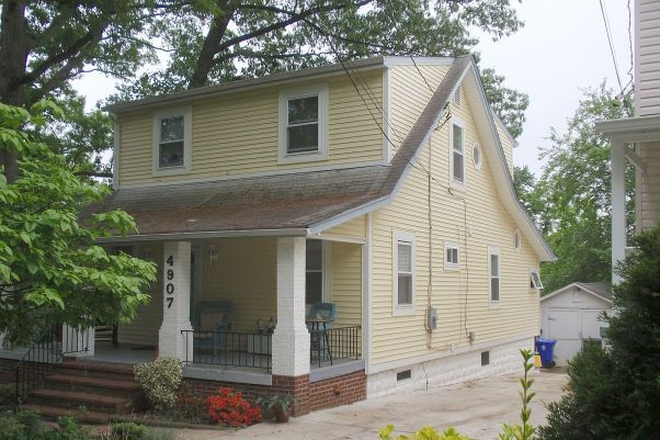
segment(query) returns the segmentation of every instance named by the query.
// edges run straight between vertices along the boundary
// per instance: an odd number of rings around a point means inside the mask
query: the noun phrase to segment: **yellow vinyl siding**
[[[326,167],[373,162],[383,159],[382,134],[351,82],[344,74],[316,82],[296,84],[296,87],[325,83],[329,86],[328,159],[298,163],[278,164],[278,107],[279,91],[283,88],[273,87],[225,95],[217,98],[196,101],[191,104],[192,108],[192,166],[190,172],[178,175],[154,177],[152,172],[153,130],[153,113],[163,109],[144,110],[139,113],[120,115],[119,184],[125,186],[162,182],[224,177],[235,175],[272,172],[313,167]],[[375,118],[380,121],[382,117],[382,70],[359,72],[360,77],[373,96],[375,104],[367,96],[367,92],[361,90]]]
[[[338,313],[335,322],[335,327],[339,327],[360,325],[362,312],[362,246],[355,244],[334,242],[331,243],[332,267],[332,288],[331,299],[337,306]]]
[[[638,211],[639,218],[637,219],[638,225],[638,229],[648,229],[653,227],[660,222],[660,142],[639,143],[639,155],[646,164],[645,173],[637,173],[639,184],[640,196]]]
[[[366,216],[363,215],[334,227],[326,230],[322,232],[323,234],[341,236],[349,237],[362,238],[366,237]]]
[[[276,279],[277,261],[277,241],[273,238],[235,238],[204,242],[203,250],[208,249],[208,245],[214,245],[218,255],[217,261],[211,262],[205,251],[200,252],[203,263],[201,292],[195,300],[214,301],[228,300],[233,302],[234,308],[231,320],[231,331],[257,333],[257,320],[261,317],[265,325],[270,318],[277,319],[277,283]]]
[[[390,112],[390,141],[398,148],[401,144],[425,107],[432,95],[432,90],[425,84],[425,78],[433,89],[437,88],[444,75],[448,70],[448,66],[423,66],[418,66],[422,76],[414,66],[394,66],[389,69],[389,80],[390,100],[389,104]],[[395,152],[391,151],[392,157]]]
[[[159,330],[161,326],[163,314],[162,291],[162,244],[143,244],[134,248],[136,252],[135,256],[139,257],[147,253],[151,253],[151,259],[158,264],[157,281],[153,285],[150,291],[151,295],[151,300],[148,305],[139,307],[136,317],[131,323],[125,324],[120,324],[118,330],[118,341],[120,344],[124,343],[131,344],[157,346],[158,344]]]
[[[507,165],[512,176],[513,176],[514,163],[513,162],[513,150],[514,146],[510,138],[505,129],[500,121],[496,117],[495,123],[497,130],[498,135],[504,151],[507,162]]]
[[[432,171],[434,178],[431,188],[433,222],[431,243],[432,279],[432,293],[430,303],[438,310],[438,327],[429,338],[424,326],[429,282],[429,231],[427,201],[427,174],[416,164],[392,204],[373,213],[373,301],[372,317],[373,353],[372,363],[377,364],[447,350],[452,347],[468,346],[467,331],[475,332],[478,343],[538,332],[538,293],[529,288],[529,268],[538,267],[538,259],[524,237],[520,254],[513,249],[514,222],[504,208],[494,188],[489,164],[483,154],[481,170],[474,168],[471,145],[476,141],[482,144],[477,133],[468,103],[464,97],[460,107],[452,104],[451,111],[465,122],[465,164],[467,185],[465,192],[453,190],[454,196],[449,192],[449,124],[435,132],[419,158],[420,165]],[[393,316],[393,281],[392,240],[395,229],[415,235],[415,314],[411,316]],[[500,303],[498,307],[489,307],[488,246],[498,246],[500,250],[501,282]],[[459,244],[461,269],[457,271],[443,269],[445,239]],[[429,148],[434,152],[429,165]]]

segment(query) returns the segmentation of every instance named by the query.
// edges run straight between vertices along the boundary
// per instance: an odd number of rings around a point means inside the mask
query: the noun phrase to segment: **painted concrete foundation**
[[[522,360],[519,349],[533,349],[534,339],[527,339],[490,346],[481,346],[471,351],[460,353],[452,353],[436,359],[367,375],[367,398],[378,397],[400,393],[423,390],[428,388],[464,382],[491,376],[523,373]],[[481,366],[481,353],[485,351],[489,351],[489,365]],[[411,376],[407,379],[397,380],[397,373],[406,371],[410,370]]]

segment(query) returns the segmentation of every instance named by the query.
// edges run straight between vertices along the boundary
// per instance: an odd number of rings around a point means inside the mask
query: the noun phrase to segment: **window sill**
[[[164,176],[179,175],[186,174],[190,173],[190,167],[184,166],[179,166],[175,167],[159,168],[153,170],[153,176]]]
[[[466,190],[466,184],[463,180],[463,182],[453,179],[451,179],[450,184],[451,188],[454,189],[465,192],[464,191]]]
[[[321,151],[317,151],[313,152],[307,152],[293,153],[287,154],[283,156],[278,157],[278,164],[287,164],[296,163],[311,162],[327,160],[328,158],[327,152]]]
[[[489,301],[489,308],[494,309],[500,308],[500,300],[494,301],[490,300],[492,301]]]
[[[461,268],[459,264],[447,263],[445,263],[444,268],[444,270],[449,271],[460,271]]]
[[[393,309],[393,316],[410,316],[414,315],[416,311],[414,305],[395,305]]]

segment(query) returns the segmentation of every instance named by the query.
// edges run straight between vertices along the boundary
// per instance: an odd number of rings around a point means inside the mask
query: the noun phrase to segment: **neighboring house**
[[[596,130],[611,139],[612,189],[612,257],[613,265],[625,258],[627,237],[629,229],[626,223],[625,206],[625,171],[627,158],[636,168],[636,209],[635,222],[636,232],[653,227],[660,221],[660,0],[635,0],[634,73],[635,116],[629,118],[600,122],[596,124]],[[614,273],[613,280],[615,284],[620,280]]]
[[[580,351],[587,340],[602,341],[607,324],[600,319],[604,312],[610,313],[612,300],[611,295],[611,286],[606,282],[586,283],[576,282],[541,297],[541,328],[543,337],[557,340],[554,352],[554,359],[557,364],[563,365]]]
[[[118,326],[116,344],[95,343],[92,331],[88,354],[94,359],[137,363],[158,354],[181,358],[187,380],[205,393],[224,383],[252,395],[265,392],[287,392],[297,396],[296,413],[412,389],[520,370],[519,348],[531,348],[539,329],[539,263],[555,258],[517,199],[512,182],[513,140],[488,105],[473,57],[454,58],[380,57],[318,68],[219,85],[108,107],[115,121],[114,192],[98,210],[124,209],[134,217],[140,234],[103,240],[103,245],[157,262],[159,270],[150,305],[140,308],[134,323]],[[310,309],[317,302],[336,304],[336,316],[326,333]],[[272,320],[277,323],[273,336],[258,331]]]

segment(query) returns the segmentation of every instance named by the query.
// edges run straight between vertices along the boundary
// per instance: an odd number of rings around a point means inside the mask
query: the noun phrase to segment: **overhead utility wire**
[[[622,94],[622,96],[624,92],[615,52],[610,25],[605,6],[603,0],[599,0],[599,2],[604,24],[609,47],[614,66],[614,68],[618,84]]]

